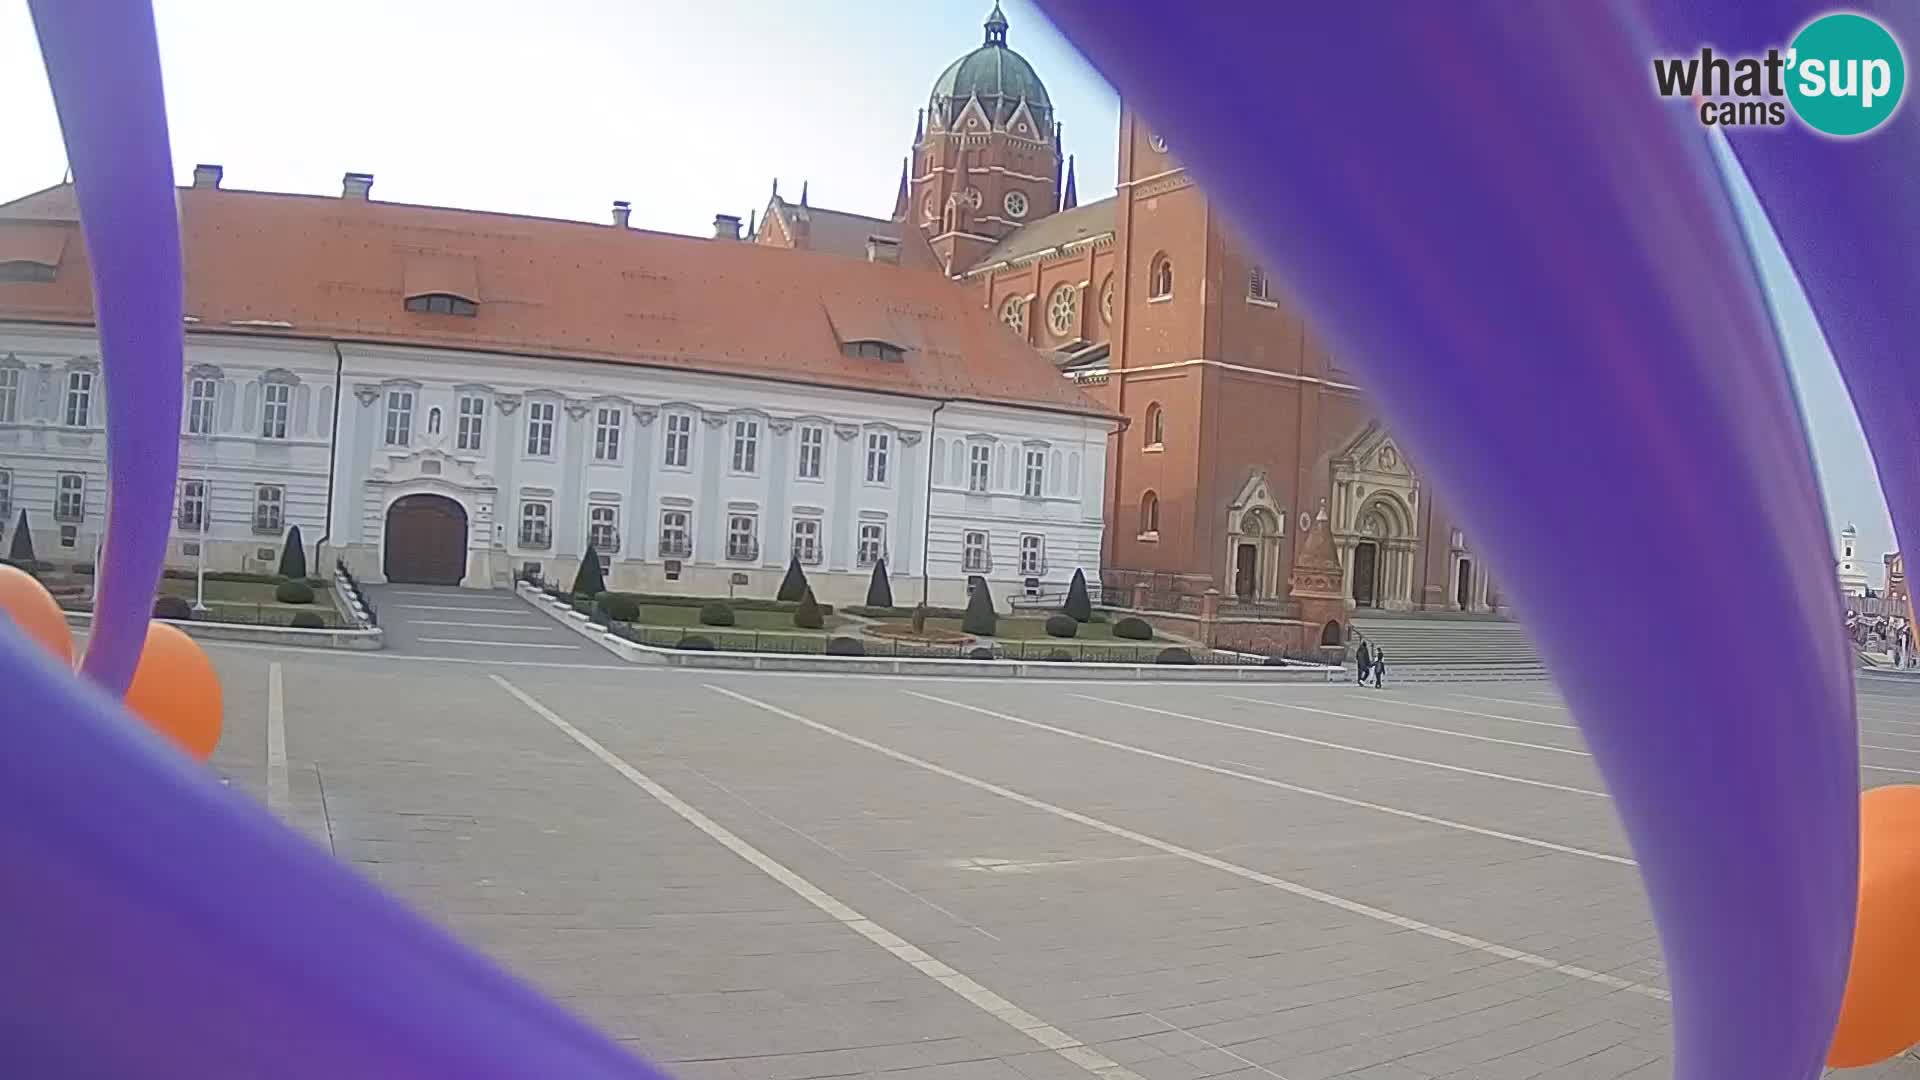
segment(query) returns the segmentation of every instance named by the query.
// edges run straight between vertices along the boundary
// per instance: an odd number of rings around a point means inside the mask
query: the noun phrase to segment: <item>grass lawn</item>
[[[643,604],[634,625],[694,628],[703,633],[736,630],[784,631],[815,635],[821,631],[804,630],[795,626],[792,614],[786,612],[754,610],[736,610],[734,627],[706,627],[699,622],[699,606],[655,604]],[[837,614],[823,617],[824,630],[830,630],[845,625],[849,620]]]
[[[282,604],[275,599],[275,585],[259,583],[207,580],[205,584],[205,599],[209,611],[207,621],[220,621],[223,616],[237,621],[252,623],[266,622],[284,625],[295,612],[307,611],[319,615],[330,626],[343,625],[344,621],[335,608],[332,587],[315,587],[315,601],[310,604]],[[196,582],[192,579],[162,578],[159,592],[184,598],[191,603],[196,595]]]

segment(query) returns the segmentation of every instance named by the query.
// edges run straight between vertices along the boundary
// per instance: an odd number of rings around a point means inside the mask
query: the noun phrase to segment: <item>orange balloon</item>
[[[202,762],[211,757],[222,731],[222,692],[215,669],[202,648],[180,629],[154,620],[148,626],[145,644],[124,702],[129,710]]]
[[[73,641],[63,611],[45,587],[29,574],[12,565],[0,564],[0,608],[22,631],[45,647],[71,669],[73,661]]]
[[[1860,895],[1850,970],[1839,1021],[1827,1060],[1830,1067],[1849,1068],[1870,1065],[1898,1054],[1920,1042],[1920,920],[1915,914],[1920,908],[1920,785],[1895,785],[1871,789],[1862,795]]]

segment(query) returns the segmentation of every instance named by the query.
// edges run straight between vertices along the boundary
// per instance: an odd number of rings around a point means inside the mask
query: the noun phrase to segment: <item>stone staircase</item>
[[[1551,677],[1523,627],[1517,623],[1489,618],[1370,615],[1353,619],[1354,631],[1386,650],[1389,681],[1547,680]]]

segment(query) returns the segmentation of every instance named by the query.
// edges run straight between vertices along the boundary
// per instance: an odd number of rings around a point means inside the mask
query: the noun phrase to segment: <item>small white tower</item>
[[[1868,578],[1856,559],[1857,529],[1849,522],[1839,533],[1838,578],[1843,594],[1851,596],[1866,596],[1869,587]]]

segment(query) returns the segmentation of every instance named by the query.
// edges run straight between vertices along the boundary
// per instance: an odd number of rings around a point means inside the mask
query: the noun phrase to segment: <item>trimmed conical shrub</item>
[[[800,601],[809,590],[809,584],[796,554],[791,560],[785,576],[777,591],[776,598],[781,601],[790,602]]]
[[[887,570],[884,559],[879,559],[875,563],[866,598],[866,606],[886,608],[892,607],[894,602]]]
[[[27,511],[23,508],[20,512],[18,522],[12,537],[8,557],[9,561],[24,567],[30,566],[36,559],[28,520]]]
[[[594,546],[590,543],[587,548],[574,581],[572,591],[573,595],[594,598],[606,590],[603,574],[598,554]]]
[[[1093,612],[1085,576],[1082,570],[1076,569],[1071,581],[1063,612],[1079,623],[1087,623],[1090,619]]]
[[[808,629],[822,629],[824,625],[824,617],[810,587],[805,589],[793,616],[793,623],[797,628]]]
[[[962,625],[963,630],[970,634],[981,636],[993,636],[997,629],[997,619],[989,587],[985,581],[981,581],[970,594]]]
[[[304,580],[307,575],[307,565],[302,536],[298,525],[290,527],[286,536],[277,572],[281,577],[291,580]]]

